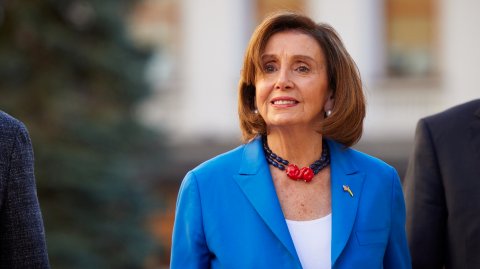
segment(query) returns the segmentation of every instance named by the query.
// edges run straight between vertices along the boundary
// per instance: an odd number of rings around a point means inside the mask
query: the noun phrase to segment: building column
[[[250,0],[182,0],[181,5],[182,36],[181,59],[178,68],[179,74],[184,80],[181,84],[180,112],[178,116],[178,141],[201,142],[209,139],[217,143],[234,141],[240,137],[237,108],[237,88],[245,50],[252,32],[251,17],[252,5]]]
[[[384,76],[386,63],[385,58],[383,19],[383,0],[367,0],[363,1],[353,0],[307,0],[307,8],[311,17],[318,22],[324,22],[329,24],[337,31],[344,42],[346,48],[358,66],[365,84],[368,86],[373,79]]]
[[[444,82],[445,100],[445,106],[449,107],[475,99],[480,98],[480,85],[479,81],[480,63],[480,33],[477,26],[480,25],[480,16],[477,14],[480,9],[480,1],[461,0],[457,1],[443,0],[440,2],[439,15],[440,43],[441,71]]]

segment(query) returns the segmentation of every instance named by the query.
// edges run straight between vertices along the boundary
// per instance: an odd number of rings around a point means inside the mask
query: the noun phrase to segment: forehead
[[[324,57],[323,52],[321,48],[316,39],[311,36],[298,31],[290,30],[292,31],[287,31],[276,33],[270,37],[266,44],[264,49],[262,55],[276,55],[277,57],[288,56],[301,55],[308,56],[318,61],[322,61]]]

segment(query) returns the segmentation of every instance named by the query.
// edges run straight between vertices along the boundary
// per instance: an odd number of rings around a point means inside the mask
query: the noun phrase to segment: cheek
[[[269,94],[270,93],[266,84],[261,82],[256,84],[256,101],[257,105],[261,106],[262,105],[266,102]]]
[[[305,85],[306,87],[310,89],[310,91],[309,91],[312,98],[323,98],[326,94],[328,90],[328,82],[324,79],[320,78],[316,78],[316,79],[309,81],[308,85]]]

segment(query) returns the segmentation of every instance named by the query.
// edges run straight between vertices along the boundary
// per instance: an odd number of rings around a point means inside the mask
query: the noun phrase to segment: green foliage
[[[145,65],[149,55],[134,48],[126,37],[124,29],[126,14],[133,0],[32,0],[28,1],[0,0],[0,109],[24,122],[30,133],[35,153],[35,169],[38,193],[44,221],[48,251],[52,268],[141,268],[147,255],[152,253],[153,245],[145,230],[145,219],[152,205],[147,192],[149,172],[159,157],[153,152],[160,152],[158,135],[137,123],[132,113],[135,104],[149,93],[143,79]]]

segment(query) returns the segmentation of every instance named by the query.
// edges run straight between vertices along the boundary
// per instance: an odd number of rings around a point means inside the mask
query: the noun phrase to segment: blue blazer
[[[302,268],[292,240],[276,193],[260,139],[255,140],[210,160],[202,164],[187,174],[182,183],[178,197],[173,235],[171,261],[171,269],[206,268]],[[340,150],[344,147],[333,140],[327,140],[331,154],[332,230],[331,255],[332,268],[412,268],[405,232],[405,207],[403,193],[397,173],[393,168],[379,160],[352,149]],[[353,193],[353,197],[343,189],[343,185],[348,185]]]

